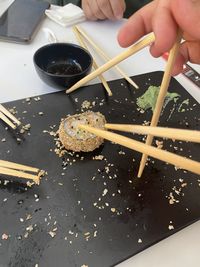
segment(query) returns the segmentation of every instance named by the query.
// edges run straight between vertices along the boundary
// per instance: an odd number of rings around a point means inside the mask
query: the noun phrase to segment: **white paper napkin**
[[[64,27],[70,26],[84,21],[86,19],[84,14],[83,10],[79,7],[70,3],[62,7],[55,6],[51,6],[51,9],[46,10],[45,13],[48,17],[60,25]]]

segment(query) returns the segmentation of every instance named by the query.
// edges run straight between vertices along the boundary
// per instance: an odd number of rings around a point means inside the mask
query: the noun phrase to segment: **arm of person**
[[[182,31],[184,40],[181,45],[180,52],[177,58],[175,66],[173,71],[173,75],[179,74],[182,71],[184,63],[189,62],[200,64],[200,0],[154,0],[134,14],[121,29],[118,35],[119,44],[123,47],[128,47],[143,36],[153,31],[156,38],[150,49],[151,54],[155,57],[159,57],[165,52],[169,51],[172,47],[175,41],[178,29],[179,27]]]
[[[102,20],[106,19],[115,20],[120,19],[122,18],[126,7],[125,2],[124,0],[82,0],[82,7],[85,14],[88,19],[93,20]]]

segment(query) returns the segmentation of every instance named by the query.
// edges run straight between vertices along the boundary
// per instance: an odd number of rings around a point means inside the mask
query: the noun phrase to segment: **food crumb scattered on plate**
[[[10,237],[5,233],[3,234],[2,235],[2,240],[6,240]]]
[[[54,238],[56,235],[56,233],[52,231],[50,231],[48,232],[51,237]]]
[[[169,231],[170,230],[174,230],[174,227],[171,220],[169,225],[168,226]]]

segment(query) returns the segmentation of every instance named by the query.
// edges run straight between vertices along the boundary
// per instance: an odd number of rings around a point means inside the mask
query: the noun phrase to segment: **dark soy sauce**
[[[47,67],[47,72],[51,74],[58,75],[72,75],[77,74],[81,72],[82,72],[82,70],[81,66],[77,62],[73,61],[69,62],[59,62],[52,64],[51,65]]]

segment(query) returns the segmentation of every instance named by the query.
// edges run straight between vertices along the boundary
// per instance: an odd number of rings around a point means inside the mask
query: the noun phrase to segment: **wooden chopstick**
[[[79,125],[79,127],[83,130],[87,131],[94,134],[95,135],[103,138],[108,140],[126,147],[137,151],[146,154],[148,153],[148,155],[155,158],[171,164],[177,166],[181,168],[192,172],[199,175],[200,173],[200,162],[194,161],[190,159],[185,158],[167,151],[156,148],[138,141],[122,136],[118,134],[88,126],[89,125]]]
[[[13,176],[21,178],[33,180],[34,182],[36,182],[34,183],[39,185],[40,181],[40,177],[39,175],[35,175],[23,172],[24,171],[19,171],[7,168],[0,167],[0,174],[11,176]]]
[[[10,120],[11,119],[8,119],[0,110],[0,119],[5,122],[5,123],[13,129],[16,129],[16,125],[13,124]]]
[[[105,51],[102,50],[88,35],[82,28],[83,27],[77,26],[76,27],[76,28],[82,35],[90,44],[103,59],[107,61],[111,59],[105,52]],[[116,70],[120,73],[120,75],[126,79],[129,83],[137,89],[139,88],[137,84],[126,74],[124,72],[119,66],[115,66]]]
[[[19,126],[21,123],[14,115],[7,110],[4,106],[0,104],[0,111],[3,113],[14,122]]]
[[[169,54],[169,57],[166,66],[161,85],[159,93],[154,111],[151,122],[151,126],[157,126],[159,120],[163,105],[167,92],[171,78],[172,74],[172,70],[179,50],[182,34],[180,30],[179,29],[177,36],[176,41]],[[147,160],[148,154],[143,154],[142,157],[138,173],[138,177],[141,177]],[[146,141],[146,145],[151,145],[153,140],[153,136],[152,135],[148,135]]]
[[[170,139],[186,141],[200,143],[200,131],[194,130],[189,130],[173,128],[161,127],[145,126],[139,125],[119,124],[105,124],[105,128],[108,129],[120,131],[129,132],[146,135],[151,135],[164,138],[170,138]]]
[[[125,59],[139,51],[150,44],[150,43],[154,42],[155,38],[154,34],[152,33],[151,33],[142,40],[137,43],[121,53],[103,65],[101,66],[96,70],[85,77],[79,81],[74,85],[66,91],[66,93],[70,93],[77,89],[96,77],[109,69]]]
[[[26,171],[35,172],[35,173],[39,172],[39,169],[37,168],[32,167],[20,164],[19,164],[12,162],[1,160],[0,161],[0,167],[4,167],[18,170],[22,170]]]
[[[1,160],[0,161],[0,174],[12,176],[19,177],[32,180],[37,184],[39,185],[40,181],[40,178],[43,172],[44,171],[41,171],[37,168],[32,167],[24,165],[19,164],[12,162]],[[24,171],[28,171],[33,173],[27,173]]]
[[[73,31],[75,35],[81,46],[87,50],[88,50],[88,48],[84,41],[83,40],[79,32],[75,26],[73,27]],[[104,75],[99,75],[99,79],[100,79],[103,85],[109,96],[112,96],[112,92],[107,82],[103,76]],[[98,69],[98,67],[99,67],[94,58],[93,56],[93,67],[94,69]]]

